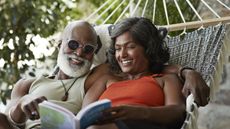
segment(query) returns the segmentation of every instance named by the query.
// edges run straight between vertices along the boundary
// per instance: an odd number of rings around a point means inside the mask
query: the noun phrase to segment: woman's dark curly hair
[[[115,55],[115,45],[116,37],[117,37],[124,33],[128,31],[131,35],[134,41],[144,47],[146,57],[147,57],[150,63],[150,67],[149,70],[154,73],[159,73],[163,70],[164,63],[168,62],[169,58],[169,52],[162,37],[160,35],[158,30],[153,23],[149,19],[141,17],[134,17],[132,18],[128,18],[123,20],[114,26],[111,31],[111,37],[113,42],[112,43],[108,52],[108,60],[110,64],[113,71],[116,72],[121,72],[121,70],[116,60]]]

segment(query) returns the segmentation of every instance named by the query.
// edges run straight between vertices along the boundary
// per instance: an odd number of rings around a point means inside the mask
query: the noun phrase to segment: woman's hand
[[[203,106],[207,105],[209,101],[210,89],[205,82],[200,74],[194,70],[191,70],[187,69],[185,70],[183,76],[184,74],[185,80],[184,85],[182,90],[183,94],[187,97],[191,92],[193,94],[195,101],[196,102],[198,106]]]
[[[145,110],[146,112],[145,107],[141,106],[127,105],[122,105],[120,106],[112,107],[108,109],[103,112],[104,116],[102,119],[98,120],[97,124],[103,124],[115,122],[121,120],[133,120],[140,119],[144,120],[146,115]]]
[[[34,96],[30,95],[26,95],[22,97],[19,102],[20,108],[22,112],[26,115],[26,117],[32,120],[38,119],[40,118],[38,110],[38,104],[44,101],[45,100],[47,100],[46,97],[43,96],[39,97]]]

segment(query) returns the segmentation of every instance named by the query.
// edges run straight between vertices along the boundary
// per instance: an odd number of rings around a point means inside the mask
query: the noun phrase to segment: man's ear
[[[63,40],[59,40],[58,43],[58,49],[60,49],[62,41]]]
[[[102,44],[99,36],[97,34],[97,45],[98,45],[96,50],[95,53],[96,55],[102,46]]]

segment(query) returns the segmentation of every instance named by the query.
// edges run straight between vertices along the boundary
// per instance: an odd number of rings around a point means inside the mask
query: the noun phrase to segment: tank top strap
[[[162,74],[153,74],[150,76],[154,78],[157,77],[162,77],[164,75]]]

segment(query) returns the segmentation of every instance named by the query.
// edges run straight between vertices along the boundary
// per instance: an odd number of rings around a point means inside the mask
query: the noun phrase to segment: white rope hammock
[[[178,0],[174,0],[174,4],[177,9],[178,12],[183,23],[170,24],[170,20],[168,15],[168,11],[167,4],[166,0],[163,0],[163,6],[167,25],[158,25],[160,26],[168,28],[169,31],[175,31],[189,29],[202,27],[206,27],[211,25],[215,25],[219,23],[228,24],[230,23],[230,14],[229,16],[225,16],[221,17],[215,10],[218,10],[213,8],[207,3],[207,0],[200,0],[201,2],[215,17],[210,19],[203,19],[190,1],[191,0],[185,0],[186,2],[193,11],[194,15],[198,17],[198,21],[186,21],[184,16],[178,3]],[[146,9],[150,3],[149,0],[138,0],[136,4],[134,4],[134,0],[108,0],[103,4],[96,10],[90,15],[85,19],[91,22],[91,23],[96,24],[97,22],[101,17],[103,15],[113,6],[118,2],[120,3],[113,11],[103,22],[102,24],[106,24],[107,22],[114,14],[119,13],[118,10],[121,6],[125,4],[125,2],[129,2],[129,4],[123,8],[123,10],[119,15],[119,16],[114,23],[116,23],[121,19],[127,17],[140,16],[144,17],[146,12]],[[156,11],[157,5],[156,7],[157,0],[154,0],[153,5],[152,21],[155,22],[156,16]],[[229,11],[229,15],[230,13],[230,7],[228,7],[225,3],[220,0],[217,0],[217,4],[218,4],[224,8]],[[143,2],[144,8],[140,7],[140,6]],[[99,12],[103,10],[103,13],[99,13]],[[104,9],[102,8],[107,7],[106,9],[102,10]]]
[[[170,20],[168,14],[167,4],[167,0],[162,0],[165,18],[167,25],[157,25],[157,26],[166,28],[170,31],[174,31],[183,30],[182,34],[186,34],[182,39],[181,35],[170,37],[166,40],[167,45],[169,46],[171,59],[169,63],[174,63],[183,65],[187,65],[194,68],[202,73],[205,80],[209,83],[211,91],[210,97],[213,98],[215,92],[218,88],[218,84],[220,77],[223,65],[227,59],[224,55],[229,52],[230,46],[229,42],[230,40],[226,35],[225,39],[224,37],[226,30],[226,24],[230,24],[230,8],[225,3],[220,0],[216,0],[216,4],[229,11],[228,15],[222,16],[216,12],[217,8],[213,8],[208,4],[207,0],[200,0],[203,6],[209,10],[213,17],[208,19],[202,18],[202,17],[189,0],[185,0],[185,3],[187,3],[194,13],[194,15],[199,19],[196,21],[186,21],[183,13],[181,8],[178,3],[178,0],[174,0],[174,4],[180,16],[182,23],[170,24]],[[108,33],[108,20],[115,14],[117,15],[119,9],[123,7],[121,12],[113,24],[116,24],[120,19],[130,17],[138,16],[145,17],[146,11],[150,0],[138,0],[135,4],[133,0],[108,0],[103,4],[96,10],[90,15],[85,19],[95,25],[107,11],[108,12],[116,3],[119,3],[116,8],[112,10],[112,11],[102,23],[102,25],[94,27],[96,30],[103,43],[101,53],[101,57],[105,56],[106,50],[111,42]],[[186,101],[187,115],[186,119],[181,129],[197,129],[198,108],[194,101],[192,96],[189,96]],[[157,0],[153,0],[152,5],[153,9],[151,14],[153,23],[155,23],[156,17]],[[196,29],[196,30],[192,32],[185,32],[189,29]],[[141,4],[144,7],[140,7]],[[106,6],[107,8],[103,10]],[[100,60],[96,58],[95,60]]]

